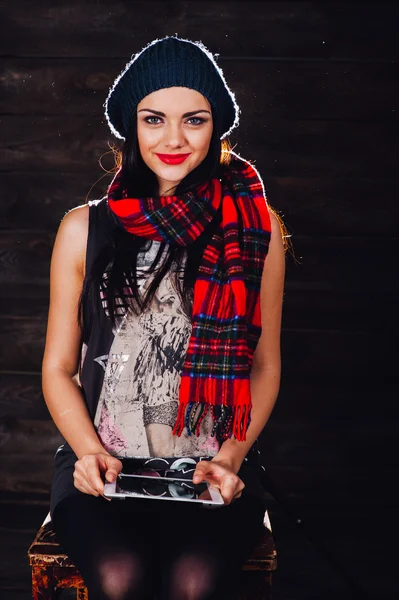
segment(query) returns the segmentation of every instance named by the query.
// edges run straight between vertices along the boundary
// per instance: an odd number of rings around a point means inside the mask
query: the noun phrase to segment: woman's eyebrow
[[[181,116],[184,118],[189,117],[202,112],[207,112],[205,113],[211,114],[209,110],[200,109],[202,110],[198,110],[185,113]],[[148,109],[144,108],[137,111],[140,112],[145,111],[153,113],[157,115],[157,116],[166,117],[165,113],[151,109]]]

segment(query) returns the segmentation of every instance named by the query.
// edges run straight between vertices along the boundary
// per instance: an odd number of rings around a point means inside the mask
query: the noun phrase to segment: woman
[[[136,598],[191,599],[233,598],[240,568],[262,533],[265,504],[257,440],[273,409],[280,383],[280,333],[284,275],[284,229],[267,204],[259,173],[246,161],[231,151],[224,139],[238,124],[239,107],[211,53],[200,43],[172,36],[150,43],[128,63],[111,88],[105,103],[107,121],[113,134],[124,141],[113,180],[104,198],[73,209],[63,218],[54,244],[50,277],[50,305],[43,368],[43,393],[52,418],[66,441],[56,452],[50,511],[55,531],[64,549],[77,565],[93,598]],[[226,505],[212,510],[182,502],[108,499],[104,496],[104,481],[114,481],[121,470],[141,467],[158,476],[165,469],[192,471],[193,482],[208,481],[219,488]]]

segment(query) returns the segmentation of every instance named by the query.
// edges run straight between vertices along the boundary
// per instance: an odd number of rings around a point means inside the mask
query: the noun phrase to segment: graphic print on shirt
[[[202,421],[199,436],[189,436],[185,429],[180,437],[171,434],[177,416],[179,391],[182,371],[192,329],[191,320],[185,313],[177,291],[174,271],[163,278],[154,296],[152,303],[143,314],[138,316],[120,309],[112,343],[109,354],[95,359],[104,369],[104,379],[94,421],[99,438],[107,451],[116,456],[132,457],[213,456],[219,451],[219,443],[211,433],[213,425],[210,411]],[[149,251],[138,253],[137,278],[140,293],[144,295],[155,275],[146,273],[156,255],[160,242],[154,241]],[[166,252],[166,247],[161,262]]]

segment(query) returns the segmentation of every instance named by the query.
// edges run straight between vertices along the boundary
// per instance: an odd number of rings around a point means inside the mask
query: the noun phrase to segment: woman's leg
[[[234,600],[238,589],[240,569],[263,533],[263,520],[266,507],[264,501],[248,494],[244,495],[227,506],[215,508],[198,507],[183,503],[169,503],[168,518],[162,525],[162,554],[161,558],[162,580],[162,600]]]
[[[156,559],[151,543],[151,529],[156,525],[149,501],[145,506],[125,500],[114,499],[110,502],[102,498],[83,494],[64,499],[56,508],[53,515],[54,529],[62,547],[78,568],[89,590],[89,596],[95,600],[153,599],[153,587],[156,582]]]

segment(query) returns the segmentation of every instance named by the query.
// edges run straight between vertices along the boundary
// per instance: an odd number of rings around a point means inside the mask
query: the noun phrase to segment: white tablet
[[[175,478],[170,476],[166,477],[160,476],[120,473],[115,481],[111,483],[105,482],[104,491],[104,495],[111,498],[118,498],[123,499],[131,497],[152,499],[159,500],[170,500],[190,502],[210,506],[218,506],[225,504],[218,488],[215,487],[204,481],[195,485],[191,479],[187,479],[179,478],[177,473]]]

